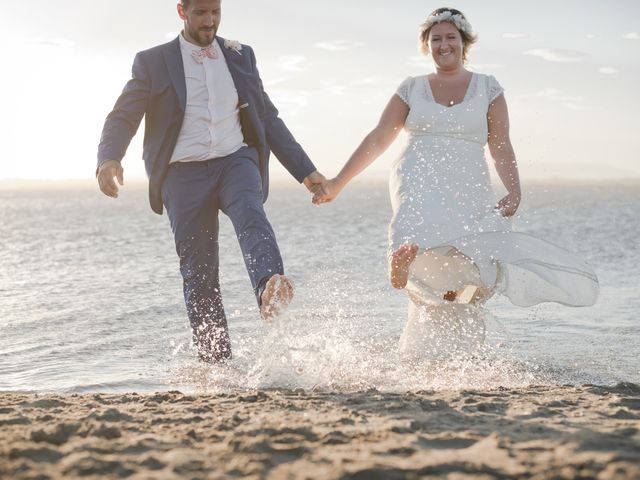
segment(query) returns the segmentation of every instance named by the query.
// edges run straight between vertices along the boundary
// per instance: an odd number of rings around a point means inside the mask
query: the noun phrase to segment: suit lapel
[[[187,97],[185,76],[184,67],[181,51],[179,37],[176,37],[176,39],[168,44],[167,48],[163,50],[164,57],[171,81],[178,96],[181,110],[184,112],[186,108],[186,97]]]
[[[235,51],[224,47],[225,38],[220,37],[216,37],[220,49],[225,59],[236,89],[238,96],[240,105],[244,104],[246,100],[246,87],[243,74],[239,69],[239,63],[241,60],[241,53]]]

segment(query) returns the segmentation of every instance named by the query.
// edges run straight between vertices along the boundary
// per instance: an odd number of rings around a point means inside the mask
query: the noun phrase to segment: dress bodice
[[[438,137],[446,139],[457,139],[475,143],[481,146],[486,145],[488,132],[487,115],[489,105],[504,91],[496,79],[492,76],[477,73],[473,73],[462,103],[451,106],[442,105],[436,102],[426,75],[409,77],[402,82],[396,93],[409,106],[410,110],[404,127],[411,137]]]

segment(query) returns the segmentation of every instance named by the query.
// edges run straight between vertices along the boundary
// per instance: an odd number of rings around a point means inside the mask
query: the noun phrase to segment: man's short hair
[[[190,2],[190,0],[181,0],[181,5],[182,3],[183,7],[185,10],[188,9]]]

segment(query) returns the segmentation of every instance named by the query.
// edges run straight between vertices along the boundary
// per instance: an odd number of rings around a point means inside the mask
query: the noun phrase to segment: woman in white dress
[[[404,127],[409,135],[406,147],[392,168],[389,185],[393,214],[389,230],[389,267],[391,285],[399,289],[406,288],[413,304],[434,317],[433,313],[454,310],[467,311],[469,305],[481,305],[496,292],[504,294],[516,305],[527,306],[546,301],[578,306],[593,305],[598,293],[597,278],[591,268],[570,252],[532,236],[512,231],[510,219],[516,212],[521,200],[521,191],[515,155],[510,141],[507,103],[502,88],[494,77],[469,71],[465,67],[468,51],[476,38],[469,23],[459,10],[442,8],[434,11],[421,27],[419,38],[422,51],[433,58],[435,73],[405,79],[387,105],[377,126],[367,135],[336,177],[328,181],[314,197],[316,204],[332,201],[352,178],[362,171],[385,151]],[[484,153],[486,143],[498,174],[508,193],[496,202]]]

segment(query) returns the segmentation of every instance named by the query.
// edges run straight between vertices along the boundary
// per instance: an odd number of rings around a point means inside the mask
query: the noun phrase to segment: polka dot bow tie
[[[196,50],[192,51],[192,57],[197,63],[202,64],[205,57],[208,58],[213,59],[217,58],[217,53],[212,44],[208,46],[200,49],[201,50]]]

